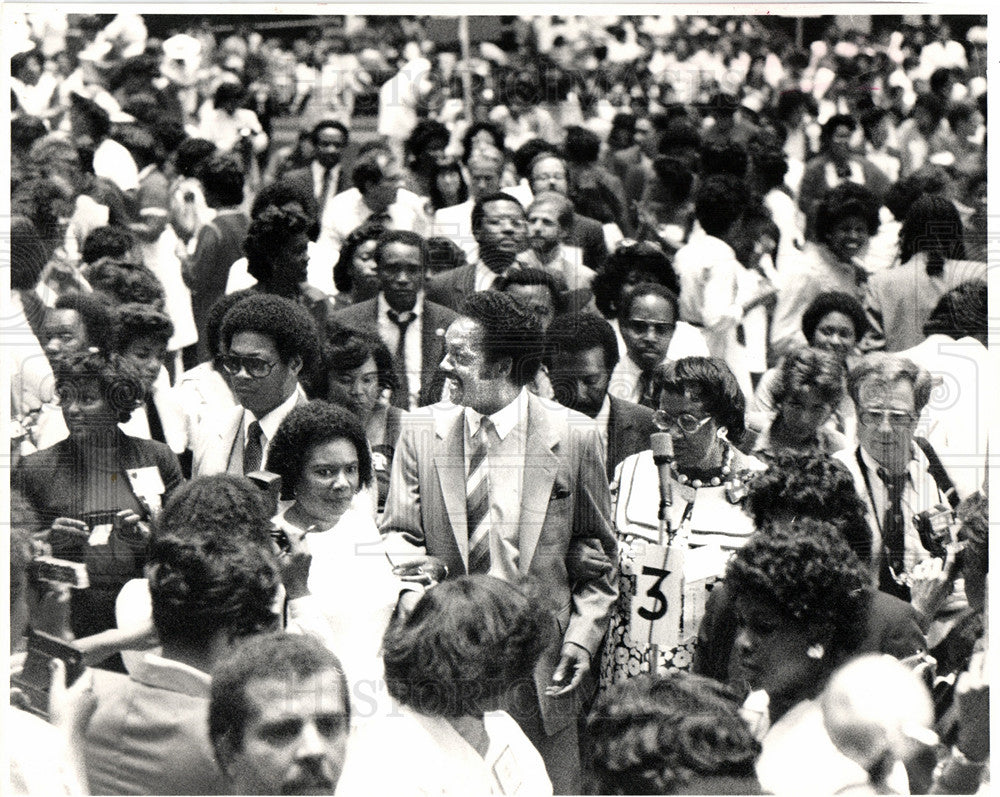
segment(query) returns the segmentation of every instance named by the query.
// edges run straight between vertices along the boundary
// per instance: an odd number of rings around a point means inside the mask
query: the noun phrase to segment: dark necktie
[[[904,550],[905,528],[902,505],[902,500],[908,476],[905,472],[899,475],[892,475],[880,467],[877,472],[879,477],[886,486],[888,498],[882,525],[882,541],[888,556],[888,563],[896,575],[902,575],[904,566]]]
[[[651,392],[652,384],[649,372],[641,372],[637,382],[637,403],[644,406],[654,409],[658,408],[652,397]]]
[[[145,406],[151,439],[160,442],[166,443],[164,432],[161,419],[152,396],[148,396],[145,401]]]
[[[319,198],[318,218],[322,220],[323,213],[328,199],[330,186],[332,179],[333,171],[333,167],[328,167],[324,170],[322,182],[321,191]]]
[[[244,453],[244,475],[260,470],[262,465],[263,455],[262,430],[258,421],[253,421],[248,427],[246,447]]]
[[[412,312],[404,313],[398,313],[390,309],[387,316],[398,328],[399,336],[394,356],[394,369],[396,373],[397,385],[392,394],[391,401],[392,405],[405,410],[409,410],[410,394],[409,383],[405,353],[405,343],[406,331],[416,316]]]
[[[488,574],[490,567],[490,529],[489,482],[487,452],[489,431],[493,426],[492,421],[485,415],[481,420],[479,429],[471,438],[469,456],[469,468],[467,480],[467,527],[469,542],[469,557],[468,573]]]

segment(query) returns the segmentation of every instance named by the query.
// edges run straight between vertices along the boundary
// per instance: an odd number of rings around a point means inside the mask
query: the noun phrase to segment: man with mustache
[[[263,795],[333,794],[343,768],[350,718],[347,681],[337,657],[310,635],[276,634],[251,639],[214,672],[209,713],[209,733],[218,763],[233,795]]]
[[[615,332],[606,320],[594,313],[575,312],[557,316],[547,329],[545,362],[554,391],[556,401],[593,419],[604,443],[607,477],[610,482],[617,464],[629,456],[649,448],[649,436],[657,430],[653,422],[654,410],[608,394],[612,373],[620,360]]]
[[[477,199],[472,211],[472,232],[480,249],[476,262],[439,274],[427,283],[427,299],[456,311],[461,307],[464,300],[476,292],[490,289],[498,277],[514,264],[518,255],[528,248],[528,225],[525,210],[518,200],[503,192],[485,194]]]

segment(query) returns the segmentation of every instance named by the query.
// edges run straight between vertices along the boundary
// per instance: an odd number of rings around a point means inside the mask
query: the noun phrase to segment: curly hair
[[[810,347],[799,347],[785,356],[780,365],[774,391],[774,399],[777,406],[797,394],[814,389],[823,402],[831,407],[836,407],[844,397],[845,370],[840,358],[827,351]]]
[[[839,127],[847,127],[852,133],[858,128],[858,122],[853,116],[846,114],[836,114],[831,117],[822,125],[819,139],[820,149],[823,153],[828,151],[834,134]]]
[[[216,153],[217,147],[210,141],[200,138],[189,138],[181,143],[176,150],[174,158],[175,167],[178,173],[185,177],[194,177],[201,163]]]
[[[117,415],[118,422],[128,421],[132,413],[146,399],[142,380],[137,370],[126,361],[119,359],[112,360],[107,353],[95,350],[64,353],[54,358],[52,365],[55,378],[55,390],[62,404],[66,405],[70,398],[78,394],[82,386],[96,383],[102,396]]]
[[[671,202],[678,203],[686,202],[690,196],[694,185],[695,174],[683,159],[667,155],[659,155],[653,162],[653,169],[656,179],[647,189],[659,188],[666,199]]]
[[[852,322],[855,332],[856,341],[860,341],[869,328],[868,322],[862,305],[856,298],[844,292],[830,291],[819,294],[809,305],[803,315],[801,325],[806,340],[813,346],[816,330],[824,318],[832,312],[836,312],[844,315]]]
[[[900,232],[900,262],[906,263],[919,252],[927,252],[926,272],[929,277],[941,276],[946,260],[961,260],[965,258],[964,229],[960,214],[954,204],[943,195],[927,194],[916,200],[907,213]]]
[[[988,286],[984,280],[974,280],[962,283],[948,292],[941,298],[922,329],[925,335],[944,334],[956,339],[968,336],[977,338],[985,344],[988,334]]]
[[[836,227],[847,218],[860,218],[865,225],[869,236],[873,236],[877,232],[879,225],[879,203],[872,191],[864,186],[849,182],[845,182],[829,190],[818,204],[815,211],[815,234],[818,241],[825,242]]]
[[[168,315],[146,305],[131,303],[118,306],[114,311],[114,331],[111,350],[120,353],[124,351],[130,342],[140,337],[150,337],[166,345],[174,333],[174,326]]]
[[[319,235],[318,204],[313,194],[302,182],[284,179],[280,179],[263,186],[257,194],[251,207],[250,214],[251,219],[257,219],[267,210],[272,207],[285,208],[290,205],[298,205],[309,222],[308,233],[310,241],[315,241]]]
[[[743,179],[729,174],[717,174],[705,179],[697,190],[695,200],[695,217],[708,236],[723,237],[739,219],[750,200],[750,193]]]
[[[221,326],[226,313],[240,301],[250,296],[258,295],[256,291],[248,289],[220,296],[210,307],[206,318],[205,331],[205,338],[209,351],[213,356],[221,352]]]
[[[540,268],[524,267],[520,268],[509,269],[495,281],[494,289],[505,293],[507,287],[514,285],[525,286],[538,286],[545,287],[550,293],[556,314],[560,312],[563,305],[563,296],[568,287],[562,277]]]
[[[737,445],[745,433],[746,399],[733,373],[721,358],[687,357],[672,361],[663,362],[653,370],[651,382],[656,396],[665,391],[681,395],[690,394],[692,399],[699,400],[718,425],[727,428],[729,440]]]
[[[134,235],[125,227],[108,225],[94,228],[87,235],[81,248],[81,256],[84,264],[93,264],[103,257],[109,257],[117,259],[127,259],[135,249],[137,241]]]
[[[551,369],[556,356],[563,354],[575,354],[599,347],[603,353],[605,367],[608,374],[612,373],[620,358],[617,339],[609,322],[596,313],[584,311],[575,311],[555,316],[546,333],[546,348],[544,358],[546,365]]]
[[[541,326],[535,316],[523,308],[509,296],[494,289],[472,294],[461,307],[460,315],[471,319],[481,326],[483,331],[483,347],[486,361],[491,364],[510,357],[513,365],[510,377],[517,387],[522,387],[534,378],[541,363],[543,347]]]
[[[741,181],[745,178],[749,162],[747,148],[738,142],[729,140],[711,139],[701,146],[699,155],[700,163],[700,173],[703,179],[707,179],[713,176],[729,176]]]
[[[248,687],[254,681],[280,679],[290,684],[329,672],[336,673],[345,715],[345,724],[350,721],[350,705],[348,687],[343,667],[337,657],[317,639],[307,634],[269,633],[249,638],[243,642],[214,669],[211,680],[211,695],[208,712],[208,732],[218,759],[223,738],[237,750],[242,750],[246,725],[259,709],[247,695]]]
[[[393,365],[392,356],[384,342],[376,335],[346,329],[344,332],[325,342],[322,347],[322,370],[327,376],[346,373],[360,367],[370,358],[374,360],[378,373],[379,386],[383,389],[393,389],[396,385],[396,377]]]
[[[502,695],[510,689],[530,684],[532,689],[535,664],[556,629],[552,615],[512,584],[482,574],[450,579],[427,591],[407,618],[390,626],[383,639],[383,654],[387,689],[393,698],[423,714],[443,717],[480,716],[486,711],[495,710]]]
[[[243,332],[253,332],[271,338],[282,361],[286,364],[296,355],[302,358],[304,371],[311,374],[319,359],[319,338],[316,323],[308,311],[291,300],[269,294],[249,295],[228,310],[223,319],[221,329],[221,340],[225,350],[231,346],[234,335]]]
[[[919,413],[928,404],[933,385],[931,376],[924,368],[901,356],[882,352],[874,352],[864,356],[848,373],[848,392],[856,406],[860,401],[860,390],[865,382],[873,381],[877,384],[887,386],[897,381],[907,381],[913,389],[915,411]]]
[[[103,293],[85,293],[77,291],[66,291],[56,299],[54,310],[73,310],[78,314],[83,325],[89,345],[104,351],[110,351],[113,329],[112,300]]]
[[[733,594],[754,597],[774,606],[789,619],[801,624],[826,628],[831,632],[832,659],[852,653],[860,645],[864,632],[864,589],[870,578],[861,562],[838,530],[831,524],[809,518],[800,518],[790,521],[775,521],[760,529],[729,561],[725,576],[727,587]]]
[[[95,291],[104,292],[119,304],[134,303],[150,305],[161,303],[165,300],[165,290],[157,276],[147,267],[124,260],[112,258],[104,258],[84,268],[83,275]]]
[[[218,474],[209,476],[197,477],[179,486],[169,497],[154,526],[154,535],[182,533],[186,529],[195,529],[204,534],[214,534],[234,540],[243,540],[266,547],[270,547],[271,516],[273,508],[265,492],[248,479],[228,474]]]
[[[268,470],[282,476],[282,499],[292,499],[310,453],[318,446],[337,439],[346,439],[354,446],[358,457],[360,485],[365,487],[371,484],[373,476],[371,453],[363,425],[355,415],[322,400],[315,400],[295,407],[282,421],[270,443],[267,462]]]
[[[349,130],[341,121],[331,118],[321,120],[314,125],[309,134],[309,139],[314,145],[317,143],[319,134],[322,130],[329,128],[337,130],[344,136],[345,146],[349,139]]]
[[[232,639],[260,632],[273,626],[276,617],[272,610],[280,578],[273,554],[263,546],[246,544],[241,540],[231,540],[217,534],[204,534],[190,528],[184,533],[159,535],[150,542],[147,568],[154,626],[162,642],[192,647],[204,645],[222,630]]]
[[[608,257],[603,268],[594,279],[591,287],[598,310],[607,318],[612,318],[620,309],[615,306],[625,282],[631,272],[639,272],[642,282],[655,282],[666,286],[676,293],[679,289],[679,281],[664,251],[656,243],[627,241],[621,243]]]
[[[743,506],[758,529],[781,517],[808,517],[835,525],[862,562],[870,561],[872,544],[870,528],[867,521],[867,506],[858,494],[851,474],[843,464],[834,458],[817,454],[786,449],[776,452],[769,460],[769,468],[756,476],[748,485],[748,492]]]
[[[272,205],[263,210],[249,225],[243,248],[247,256],[247,272],[261,283],[269,283],[275,276],[275,272],[280,272],[285,264],[275,261],[283,248],[296,236],[302,234],[310,235],[313,223],[305,214]]]
[[[359,247],[366,242],[379,239],[386,230],[384,224],[369,221],[362,224],[348,234],[340,251],[338,260],[333,269],[333,281],[339,292],[346,294],[350,294],[354,287],[353,280],[353,261]]]
[[[739,714],[740,698],[727,687],[711,678],[675,670],[660,676],[642,675],[614,686],[601,698],[588,719],[588,730],[593,746],[587,793],[620,795],[645,794],[701,793],[700,789],[687,793],[685,789],[706,778],[740,779],[745,784],[742,793],[754,793],[754,764],[761,747]]]
[[[408,165],[412,166],[416,161],[419,155],[431,148],[433,144],[440,144],[442,148],[447,145],[450,139],[450,133],[447,127],[440,122],[432,119],[422,119],[417,123],[404,143],[404,150]]]

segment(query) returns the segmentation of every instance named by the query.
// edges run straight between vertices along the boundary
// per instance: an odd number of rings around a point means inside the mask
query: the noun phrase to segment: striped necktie
[[[490,516],[489,483],[487,452],[489,431],[493,428],[492,420],[484,416],[481,420],[479,429],[471,439],[466,495],[467,527],[469,538],[469,547],[468,572],[486,574],[490,568]]]

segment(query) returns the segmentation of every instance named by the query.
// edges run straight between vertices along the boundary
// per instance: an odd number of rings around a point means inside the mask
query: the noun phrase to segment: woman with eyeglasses
[[[759,460],[741,453],[735,446],[744,434],[745,399],[733,374],[720,359],[690,357],[659,365],[653,372],[653,394],[658,402],[653,423],[672,438],[674,460],[669,472],[672,495],[670,525],[677,533],[675,544],[686,546],[685,580],[686,622],[679,647],[658,649],[655,670],[690,669],[696,633],[709,583],[722,574],[729,554],[741,546],[753,531],[752,521],[742,508],[746,482],[765,467]],[[604,652],[600,682],[602,688],[649,670],[650,645],[632,636],[630,627],[634,601],[640,601],[646,609],[656,609],[656,602],[646,595],[636,595],[636,577],[645,544],[659,542],[659,474],[651,449],[624,459],[612,482],[613,516],[619,538],[619,598],[615,605]],[[680,600],[681,595],[668,595],[665,601]]]

